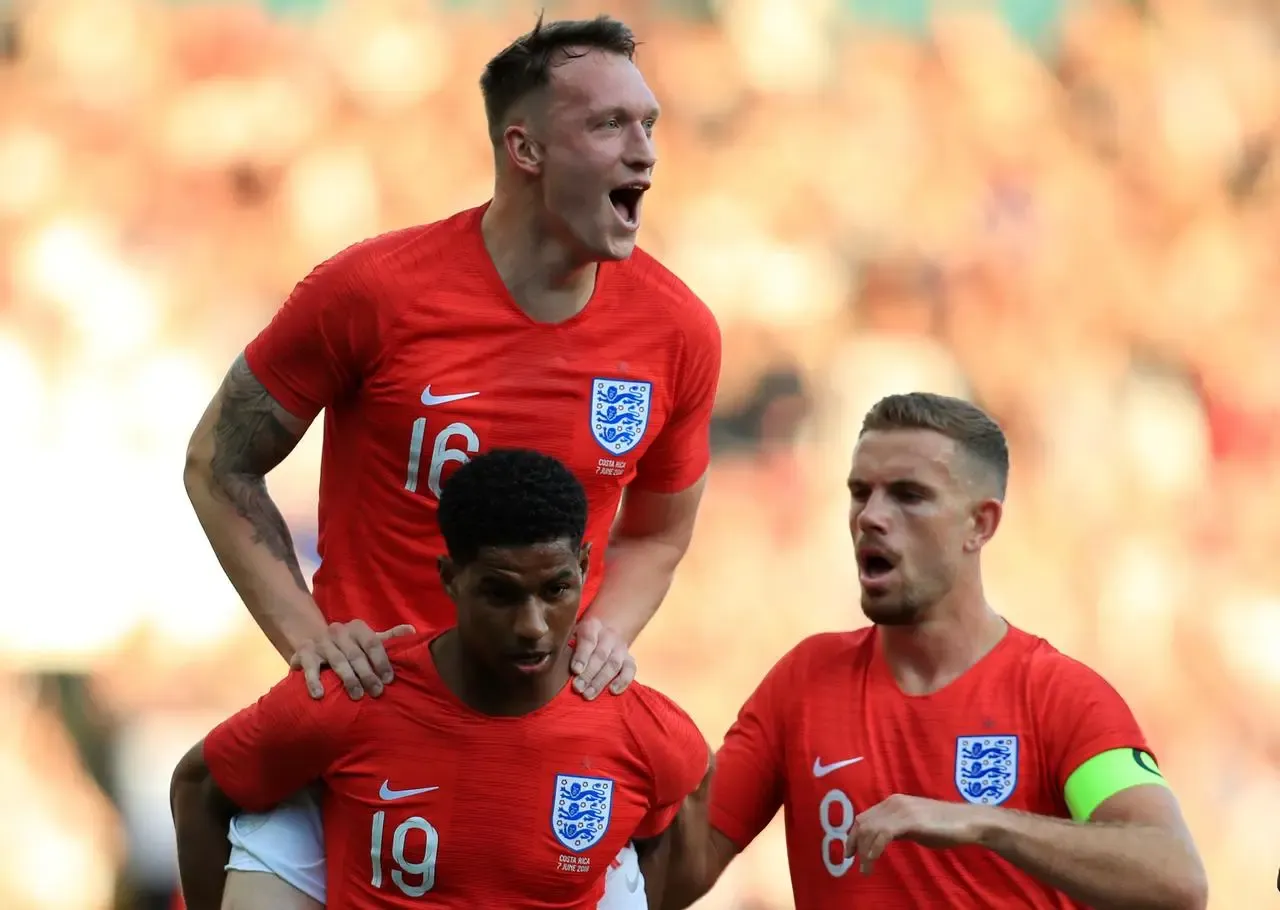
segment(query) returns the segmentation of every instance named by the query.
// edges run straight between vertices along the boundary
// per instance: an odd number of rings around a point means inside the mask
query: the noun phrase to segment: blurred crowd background
[[[992,600],[1010,619],[1103,671],[1132,703],[1181,799],[1209,866],[1215,909],[1269,906],[1280,856],[1280,322],[1280,14],[1275,3],[1220,0],[933,2],[926,0],[752,0],[584,3],[387,0],[198,3],[127,0],[0,0],[0,718],[0,905],[8,910],[150,910],[175,900],[166,782],[177,757],[216,720],[258,696],[284,669],[225,582],[185,500],[180,476],[186,438],[228,364],[310,266],[353,241],[393,227],[436,219],[489,198],[491,165],[476,82],[485,59],[530,27],[538,4],[553,17],[615,13],[643,38],[639,60],[665,107],[642,240],[713,306],[725,333],[725,367],[715,427],[716,460],[694,547],[663,610],[638,647],[642,678],[677,697],[716,744],[740,703],[777,657],[806,633],[861,624],[845,523],[844,470],[863,409],[883,394],[921,388],[972,397],[999,417],[1012,440],[1014,469],[1006,522],[986,559]],[[726,910],[790,908],[782,832],[775,825],[704,904]],[[273,478],[272,489],[313,567],[319,429]]]

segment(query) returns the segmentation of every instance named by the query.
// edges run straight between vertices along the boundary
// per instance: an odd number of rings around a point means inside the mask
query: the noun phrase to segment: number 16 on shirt
[[[474,430],[466,423],[456,422],[448,425],[435,436],[429,464],[427,481],[428,489],[439,499],[441,488],[441,479],[444,466],[450,462],[465,463],[471,455],[477,454],[480,448],[480,442]],[[411,492],[417,492],[420,478],[420,471],[427,426],[427,418],[421,417],[415,420],[412,427],[405,489]],[[461,437],[465,448],[451,448],[450,443],[454,437]]]

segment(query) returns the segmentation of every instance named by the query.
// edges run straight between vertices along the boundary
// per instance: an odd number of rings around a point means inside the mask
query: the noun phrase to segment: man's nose
[[[869,495],[865,502],[861,504],[857,517],[857,525],[860,530],[883,533],[887,530],[888,525],[889,511],[887,498],[883,493],[876,491]]]
[[[517,611],[513,625],[513,632],[518,638],[528,641],[535,641],[541,639],[549,631],[549,626],[546,620],[546,604],[539,598],[530,596]]]
[[[648,174],[656,166],[656,151],[652,136],[647,131],[643,125],[637,124],[633,127],[632,139],[628,146],[625,161],[626,165],[630,168]]]

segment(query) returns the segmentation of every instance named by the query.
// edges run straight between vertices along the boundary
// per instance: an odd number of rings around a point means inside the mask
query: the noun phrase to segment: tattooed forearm
[[[218,498],[232,505],[254,527],[254,541],[265,545],[275,557],[286,563],[300,588],[307,589],[287,524],[267,491],[265,476],[291,452],[305,431],[305,425],[282,408],[253,375],[242,354],[236,360],[223,382],[220,408],[213,430],[213,450],[209,463],[210,490]]]

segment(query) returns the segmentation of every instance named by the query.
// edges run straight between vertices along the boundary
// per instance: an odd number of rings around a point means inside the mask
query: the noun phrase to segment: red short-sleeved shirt
[[[379,699],[349,700],[334,676],[327,674],[324,700],[311,700],[300,673],[292,673],[261,699],[214,729],[205,740],[204,757],[218,786],[244,810],[263,811],[316,779],[326,783],[323,805],[329,910],[371,910],[388,907],[418,908],[428,892],[431,906],[474,910],[522,908],[595,908],[610,864],[628,840],[662,834],[707,771],[709,747],[690,718],[664,695],[635,683],[623,695],[588,702],[568,689],[534,713],[518,717],[489,717],[470,710],[441,682],[425,638],[420,636],[390,648],[398,679]]]
[[[781,659],[743,707],[717,755],[710,810],[711,824],[743,849],[784,808],[790,870],[797,910],[821,910],[858,903],[889,910],[942,906],[961,910],[1074,908],[1080,906],[989,851],[974,847],[935,851],[909,842],[892,843],[869,876],[860,875],[842,849],[856,813],[898,792],[941,800],[978,802],[1068,819],[1063,790],[1072,772],[1091,757],[1115,748],[1149,748],[1126,702],[1098,674],[1038,638],[1011,627],[1002,641],[969,671],[937,693],[918,697],[904,695],[893,679],[873,628],[810,637]]]
[[[483,245],[480,207],[434,224],[389,233],[353,246],[316,268],[295,289],[273,320],[244,351],[250,369],[280,405],[304,420],[326,410],[319,499],[319,548],[322,561],[314,580],[316,601],[330,622],[360,618],[379,628],[410,621],[425,629],[451,626],[454,612],[435,575],[435,557],[444,551],[434,516],[440,485],[465,458],[493,448],[531,448],[555,456],[570,467],[586,487],[591,508],[586,536],[601,557],[625,486],[665,493],[683,491],[703,476],[709,461],[709,425],[720,368],[720,333],[712,315],[684,284],[639,249],[627,261],[601,264],[593,297],[582,312],[560,325],[536,324],[515,305]],[[592,600],[604,573],[590,574],[583,604]]]

